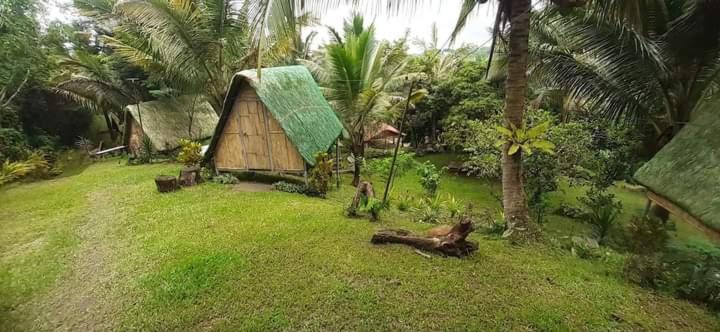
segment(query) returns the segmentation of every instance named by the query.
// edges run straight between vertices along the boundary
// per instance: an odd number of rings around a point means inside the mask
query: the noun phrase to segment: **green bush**
[[[387,158],[366,159],[365,161],[364,170],[366,175],[384,180],[388,178],[393,157],[385,157]],[[415,154],[402,151],[399,151],[396,160],[394,172],[395,178],[400,177],[407,173],[407,171],[413,168],[417,163],[414,158]]]
[[[374,197],[370,197],[362,208],[362,211],[366,212],[370,214],[370,220],[375,221],[379,220],[379,216],[384,207],[382,201]]]
[[[653,218],[641,216],[635,216],[625,229],[624,244],[628,250],[636,254],[647,255],[664,251],[668,243],[670,238],[667,225],[661,221]]]
[[[231,174],[221,174],[212,178],[213,182],[221,184],[236,184],[240,182],[236,177]]]
[[[305,194],[307,190],[307,188],[303,185],[292,183],[287,182],[283,181],[279,181],[272,184],[272,188],[277,191],[287,192],[288,193],[292,193]]]
[[[403,211],[407,211],[411,209],[413,204],[413,198],[409,192],[404,193],[406,194],[400,196],[397,200],[397,206],[398,210]]]
[[[310,196],[325,197],[329,188],[329,184],[332,174],[334,162],[327,153],[318,153],[315,157],[315,166],[310,171],[308,184],[305,193]]]
[[[581,209],[577,207],[572,206],[565,203],[561,203],[560,205],[553,213],[557,215],[572,219],[581,219],[585,217],[585,212]]]
[[[664,284],[664,280],[668,277],[668,271],[666,265],[663,261],[661,255],[656,253],[651,255],[631,255],[627,260],[624,266],[623,271],[625,278],[641,286],[651,288],[658,288]]]
[[[440,173],[437,169],[436,166],[429,161],[427,161],[420,165],[417,171],[420,178],[420,182],[427,197],[435,197],[440,181]]]
[[[694,249],[695,255],[689,260],[689,264],[675,264],[680,267],[676,274],[679,281],[677,288],[679,297],[692,301],[707,304],[712,310],[720,310],[720,246],[713,250],[699,249]]]
[[[455,198],[455,197],[450,194],[448,194],[448,198],[442,203],[449,214],[450,218],[455,218],[460,213],[463,208],[463,207],[462,203]]]
[[[140,148],[139,155],[137,159],[137,163],[144,164],[151,163],[153,156],[154,152],[154,148],[151,139],[147,135],[143,135]]]
[[[433,197],[426,197],[422,199],[418,207],[414,208],[413,211],[415,214],[415,220],[422,223],[437,223],[441,220],[443,212],[443,203],[438,196]]]
[[[579,199],[582,204],[586,207],[585,216],[586,221],[591,225],[593,235],[600,244],[604,244],[609,232],[615,223],[622,210],[622,204],[618,201],[614,199],[614,195],[609,193],[592,188],[588,191],[587,196]]]
[[[0,128],[0,163],[7,160],[12,161],[18,161],[26,159],[29,154],[29,148],[26,143],[24,135],[18,130],[10,128]]]
[[[202,157],[201,151],[202,147],[200,143],[190,140],[184,139],[179,140],[180,150],[177,157],[177,161],[187,166],[192,166],[197,165],[201,161]]]

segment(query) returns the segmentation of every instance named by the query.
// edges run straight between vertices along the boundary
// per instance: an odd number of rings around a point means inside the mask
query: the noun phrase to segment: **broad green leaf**
[[[550,121],[546,121],[534,127],[529,129],[527,133],[527,137],[530,139],[534,139],[543,135],[546,133],[550,126]]]
[[[503,136],[507,137],[511,137],[513,136],[513,132],[509,129],[501,126],[495,126],[496,130]]]
[[[519,150],[520,149],[520,145],[514,144],[512,144],[508,150],[508,155],[512,155],[516,154]]]

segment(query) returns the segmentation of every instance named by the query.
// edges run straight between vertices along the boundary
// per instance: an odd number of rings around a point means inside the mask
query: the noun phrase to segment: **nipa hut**
[[[387,147],[394,144],[396,139],[401,135],[400,131],[394,127],[386,123],[379,123],[366,129],[365,143],[370,145],[382,147]]]
[[[666,145],[648,162],[635,173],[634,178],[648,189],[648,197],[650,201],[662,207],[683,220],[701,228],[715,237],[720,231],[720,136],[717,131],[720,126],[720,101],[714,105],[707,105],[697,111],[693,119]]]
[[[319,89],[309,71],[304,66],[287,66],[262,69],[261,78],[257,78],[257,70],[248,70],[237,73],[232,80],[224,104],[220,120],[205,157],[205,162],[213,162],[217,171],[266,171],[286,173],[303,173],[306,169],[306,165],[314,166],[316,153],[327,152],[341,134],[343,127]]]
[[[156,151],[161,152],[173,150],[179,146],[179,140],[190,138],[198,140],[211,137],[218,122],[218,117],[211,105],[201,96],[181,96],[173,99],[163,99],[141,103],[137,105],[130,105],[125,108],[125,120],[124,141],[130,153],[138,154],[142,146],[143,134],[147,135]]]

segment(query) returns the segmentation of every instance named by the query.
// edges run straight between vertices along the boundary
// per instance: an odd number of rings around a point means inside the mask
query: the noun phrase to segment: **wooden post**
[[[383,196],[383,204],[386,204],[389,191],[395,167],[397,155],[402,141],[402,135],[403,125],[406,117],[410,102],[410,98],[413,90],[415,86],[416,81],[413,81],[409,87],[408,94],[406,100],[406,104],[402,114],[398,129],[400,133],[397,139],[395,146],[389,174],[387,179]]]
[[[308,171],[307,162],[303,161],[304,167],[304,172],[303,176],[304,178],[304,182],[306,186],[309,184],[308,179]]]
[[[339,136],[336,140],[336,156],[335,160],[336,170],[336,186],[339,190],[340,186],[340,150],[339,145],[340,141]]]

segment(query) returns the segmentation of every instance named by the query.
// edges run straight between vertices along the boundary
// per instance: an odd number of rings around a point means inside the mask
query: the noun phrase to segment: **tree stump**
[[[374,190],[372,186],[369,182],[365,181],[361,181],[357,187],[356,193],[352,201],[351,205],[351,209],[357,210],[360,206],[360,204],[363,198],[364,197],[368,199],[375,196],[374,194]]]
[[[157,190],[162,193],[172,192],[179,189],[177,178],[170,176],[164,175],[160,175],[155,178],[155,182],[157,187]]]
[[[408,245],[413,247],[419,249],[441,254],[446,256],[463,257],[470,255],[478,249],[477,242],[465,240],[467,236],[474,231],[474,226],[469,216],[466,215],[462,217],[460,222],[449,228],[441,226],[437,231],[431,230],[428,236],[415,235],[408,231],[400,229],[394,230],[391,229],[378,231],[373,236],[371,240],[372,244],[379,244],[396,243]]]
[[[191,166],[187,167],[184,167],[180,172],[178,179],[180,186],[193,186],[202,183],[202,178],[200,174],[200,167],[196,166]]]

